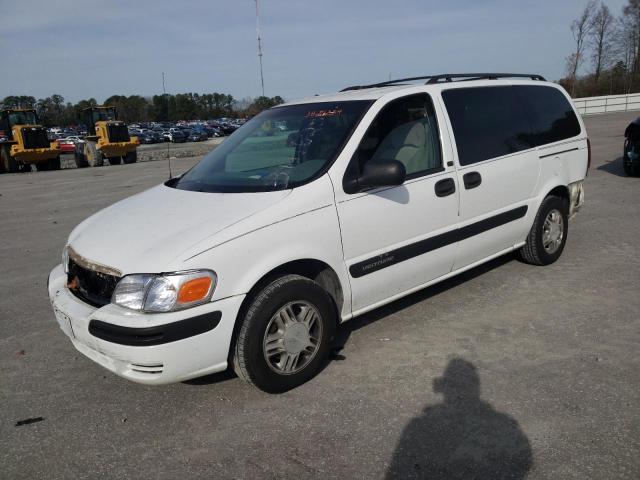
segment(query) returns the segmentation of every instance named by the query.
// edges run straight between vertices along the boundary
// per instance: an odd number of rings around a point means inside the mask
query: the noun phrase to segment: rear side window
[[[581,128],[575,113],[567,98],[556,88],[544,86],[513,86],[514,89],[528,112],[532,130],[532,139],[538,146],[574,137],[580,134]]]
[[[532,148],[534,145],[527,116],[522,111],[521,104],[511,86],[499,87],[460,88],[443,91],[442,96],[450,118],[461,165],[466,165]]]

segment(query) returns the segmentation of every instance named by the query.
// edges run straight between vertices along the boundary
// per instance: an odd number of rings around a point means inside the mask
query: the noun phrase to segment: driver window
[[[386,105],[372,123],[363,138],[356,152],[356,157],[360,172],[366,162],[380,160],[397,160],[404,164],[408,179],[415,178],[442,168],[442,161],[437,122],[431,98],[426,94],[417,94],[395,100]]]

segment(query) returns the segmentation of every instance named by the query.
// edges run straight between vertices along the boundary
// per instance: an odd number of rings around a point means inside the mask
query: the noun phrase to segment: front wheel
[[[19,166],[14,157],[11,156],[9,146],[0,146],[0,160],[1,170],[8,173],[15,173],[20,171]]]
[[[125,164],[129,164],[136,163],[137,161],[137,151],[133,150],[135,151],[127,152],[126,155],[122,158],[124,158],[124,162]]]
[[[532,227],[527,237],[525,245],[520,250],[520,256],[523,261],[530,264],[543,266],[553,263],[560,257],[565,246],[568,232],[568,200],[555,196],[548,196],[543,201],[536,216]]]
[[[234,369],[238,376],[262,390],[271,393],[283,392],[300,385],[314,377],[321,369],[327,358],[336,325],[336,312],[332,299],[325,290],[312,280],[298,275],[287,275],[274,280],[251,299],[239,329],[235,345],[233,359]]]

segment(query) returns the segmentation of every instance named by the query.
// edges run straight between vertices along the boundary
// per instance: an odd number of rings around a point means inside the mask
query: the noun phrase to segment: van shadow
[[[433,391],[443,395],[442,403],[426,407],[422,413],[410,421],[403,431],[386,473],[386,479],[407,479],[416,478],[433,480],[466,479],[516,480],[525,478],[533,462],[530,442],[515,420],[506,414],[498,412],[487,402],[480,398],[480,380],[477,370],[473,364],[461,358],[454,358],[448,364],[442,377],[433,380]]]
[[[624,158],[620,156],[615,159],[604,164],[598,167],[597,166],[597,170],[606,172],[614,175],[624,177],[628,176],[625,174],[622,162]]]
[[[348,342],[350,336],[353,332],[414,305],[429,299],[502,266],[516,259],[516,253],[510,253],[480,265],[472,269],[414,293],[362,315],[339,326],[330,358],[334,360],[344,360],[345,356],[340,353]]]

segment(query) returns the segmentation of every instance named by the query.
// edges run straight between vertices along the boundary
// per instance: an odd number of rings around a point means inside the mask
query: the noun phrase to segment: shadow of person
[[[395,451],[386,475],[386,479],[485,479],[489,480],[510,479],[524,479],[532,464],[532,454],[529,441],[514,419],[507,415],[496,411],[490,404],[480,399],[480,381],[475,365],[463,359],[457,358],[450,361],[442,377],[433,381],[434,392],[443,394],[444,400],[441,404],[426,407],[423,414],[412,420],[404,430]]]

